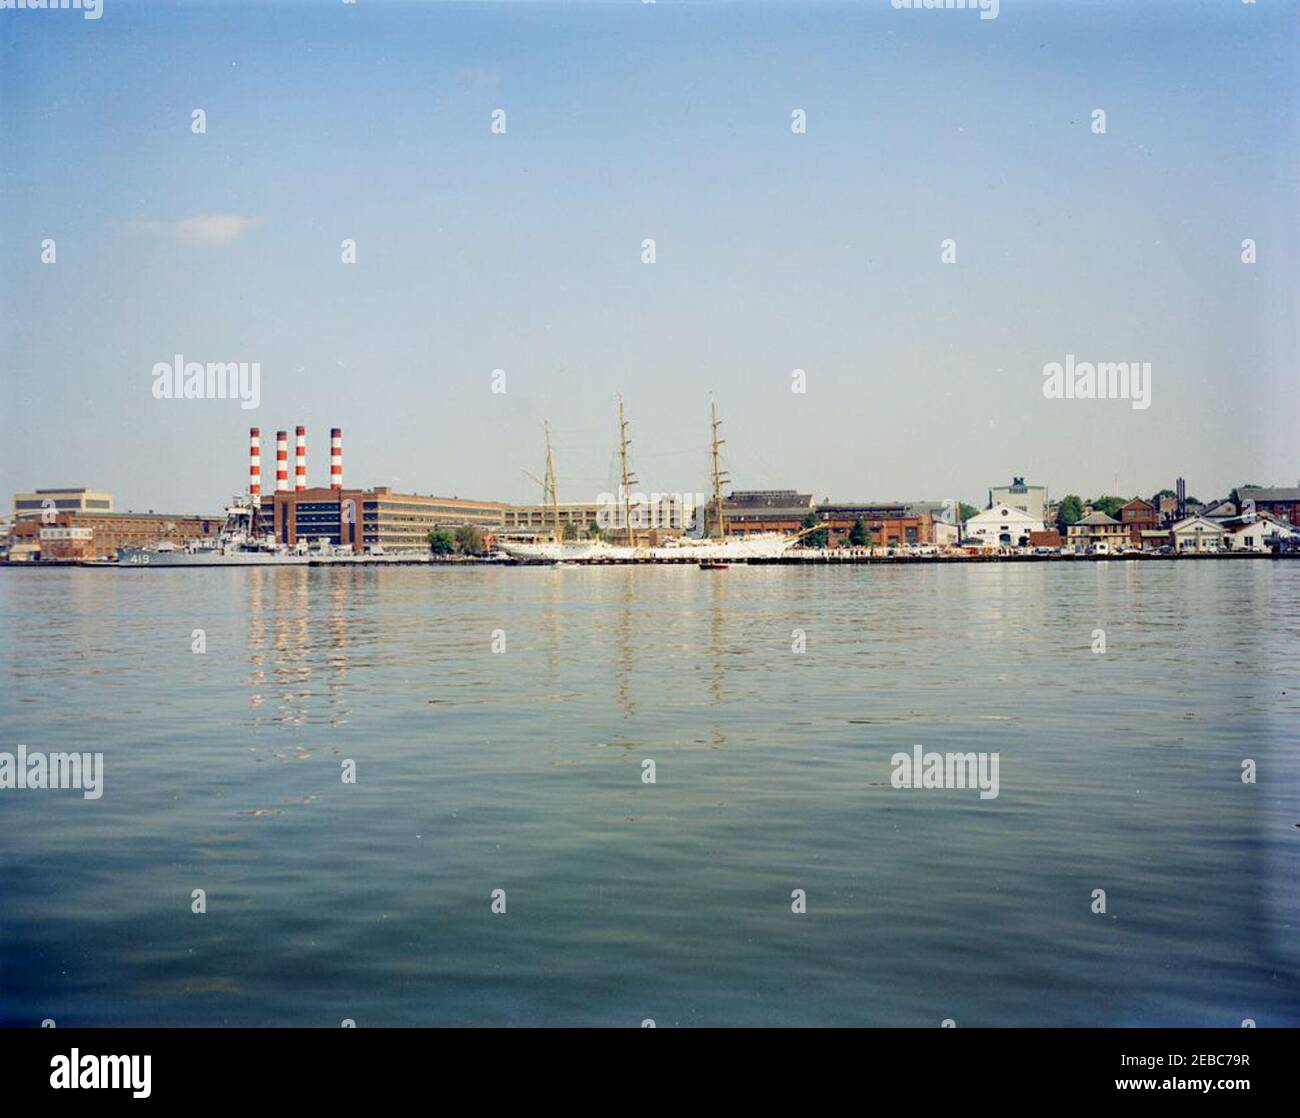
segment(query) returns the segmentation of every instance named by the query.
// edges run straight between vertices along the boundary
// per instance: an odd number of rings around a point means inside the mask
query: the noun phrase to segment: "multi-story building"
[[[723,500],[722,518],[726,535],[743,536],[773,532],[786,533],[799,530],[807,516],[815,507],[812,494],[801,494],[793,490],[758,490],[754,491],[734,491]]]
[[[992,487],[989,491],[989,508],[1004,505],[1028,514],[1035,521],[1046,522],[1046,515],[1049,502],[1047,486],[1026,485],[1023,477],[1015,477],[1009,486]]]
[[[1023,547],[1030,546],[1032,535],[1046,531],[1042,521],[1021,509],[999,503],[977,514],[966,522],[965,531],[968,538],[980,540],[985,547]]]
[[[1253,509],[1256,514],[1267,513],[1294,526],[1300,526],[1300,486],[1295,487],[1245,487],[1238,489],[1237,494],[1243,506]],[[1253,502],[1252,506],[1244,506],[1247,501]]]
[[[93,513],[71,510],[42,515],[16,517],[11,536],[11,558],[45,556],[43,540],[59,540],[75,538],[62,536],[43,536],[42,530],[48,528],[71,528],[88,529],[92,532],[91,558],[108,559],[116,558],[118,550],[125,547],[149,547],[165,541],[179,546],[218,535],[224,518],[160,513]],[[54,552],[66,551],[65,545],[57,544]]]
[[[473,525],[488,537],[500,530],[505,505],[500,503],[394,492],[387,486],[367,490],[320,487],[297,490],[280,490],[261,496],[262,519],[280,544],[294,548],[300,541],[347,546],[358,552],[377,546],[386,551],[428,550],[428,533],[434,529]]]
[[[935,522],[930,509],[917,507],[907,503],[841,504],[827,502],[817,506],[815,511],[829,529],[828,542],[829,546],[842,546],[847,544],[849,534],[860,518],[873,545],[888,547],[936,543]]]
[[[96,558],[94,532],[90,527],[74,527],[42,526],[39,530],[39,547],[41,561],[74,560],[90,560]]]
[[[1139,498],[1135,498],[1119,509],[1119,520],[1128,533],[1131,543],[1136,546],[1142,546],[1144,532],[1155,531],[1158,523],[1158,515],[1154,503]]]
[[[1077,548],[1085,548],[1104,543],[1110,550],[1122,549],[1129,544],[1130,534],[1124,524],[1100,511],[1093,511],[1067,528],[1067,541]]]
[[[600,526],[604,505],[598,502],[577,503],[569,502],[553,506],[548,504],[524,505],[507,505],[502,508],[501,532],[516,538],[549,538],[554,534],[557,517],[561,535],[585,537]]]
[[[55,515],[60,512],[93,513],[113,513],[113,497],[111,493],[83,488],[45,488],[29,493],[17,493],[14,499],[14,519],[25,519],[44,516],[46,524],[51,524]]]

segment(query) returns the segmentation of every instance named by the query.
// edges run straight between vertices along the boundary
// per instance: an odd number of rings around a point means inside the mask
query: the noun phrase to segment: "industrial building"
[[[13,521],[8,536],[8,557],[10,561],[62,559],[113,559],[120,547],[145,547],[168,541],[177,546],[215,536],[220,530],[223,518],[216,516],[146,512],[114,512],[112,493],[84,488],[45,489],[15,494]]]
[[[250,429],[249,494],[261,509],[263,529],[286,547],[324,543],[361,552],[378,547],[390,552],[427,550],[430,530],[473,525],[489,537],[501,528],[504,504],[430,495],[395,493],[391,488],[345,489],[341,428],[331,428],[329,487],[308,487],[306,427],[300,425],[295,430],[294,483],[290,489],[288,465],[288,432],[277,431],[275,490],[262,493],[260,429]]]

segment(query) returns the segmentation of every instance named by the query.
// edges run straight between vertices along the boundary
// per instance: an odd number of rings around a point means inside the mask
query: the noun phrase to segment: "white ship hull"
[[[527,561],[557,563],[642,562],[737,562],[778,557],[796,542],[796,538],[774,533],[721,540],[704,538],[698,539],[684,537],[658,547],[637,547],[609,544],[599,541],[524,544],[506,543],[499,546],[511,557]]]

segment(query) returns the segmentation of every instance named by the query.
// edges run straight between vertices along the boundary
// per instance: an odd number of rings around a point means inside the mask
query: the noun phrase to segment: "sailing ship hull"
[[[637,547],[606,544],[598,541],[586,542],[519,544],[514,543],[502,544],[502,549],[513,558],[533,562],[589,564],[607,562],[662,562],[667,563],[734,562],[778,557],[795,542],[795,538],[772,534],[720,540],[681,538],[672,543],[654,547]]]

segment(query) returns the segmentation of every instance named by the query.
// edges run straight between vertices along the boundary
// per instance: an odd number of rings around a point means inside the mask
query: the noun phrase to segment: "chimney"
[[[276,433],[276,492],[288,491],[287,431],[281,430]]]
[[[306,469],[306,431],[305,426],[298,425],[296,429],[295,491],[303,491],[307,488]]]
[[[341,429],[336,427],[331,430],[330,473],[330,488],[334,490],[341,490],[343,486],[342,443],[342,434]]]
[[[258,503],[261,491],[260,478],[260,428],[252,427],[249,433],[249,494],[254,500],[254,504]]]

